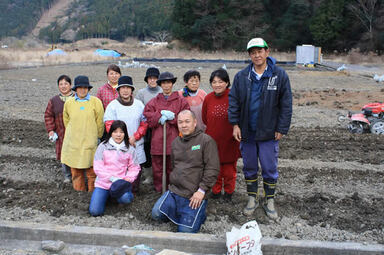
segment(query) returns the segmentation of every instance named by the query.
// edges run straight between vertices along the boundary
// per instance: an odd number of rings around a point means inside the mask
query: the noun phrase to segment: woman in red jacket
[[[148,102],[145,107],[143,113],[147,120],[149,126],[152,130],[151,150],[153,177],[153,182],[156,192],[162,192],[163,160],[163,153],[166,153],[166,177],[167,183],[166,190],[169,183],[169,175],[171,171],[171,162],[170,158],[171,150],[171,145],[173,141],[179,134],[177,123],[177,114],[183,110],[190,109],[187,101],[183,98],[179,96],[178,92],[173,92],[172,88],[175,83],[177,78],[171,73],[167,72],[164,72],[160,74],[157,84],[161,86],[162,92]],[[163,128],[166,121],[166,152],[163,151]]]
[[[45,126],[50,140],[56,143],[56,155],[58,161],[61,157],[61,152],[65,131],[63,120],[63,109],[65,101],[69,98],[73,96],[71,88],[71,80],[69,76],[65,75],[61,75],[57,80],[58,88],[60,93],[49,100],[46,109],[44,116]],[[71,183],[71,171],[69,166],[62,164],[62,170],[64,177],[64,183]]]
[[[207,128],[205,132],[209,135],[216,141],[219,153],[220,161],[220,172],[216,184],[212,187],[213,198],[219,198],[220,196],[224,185],[224,199],[230,201],[235,188],[236,178],[236,167],[237,161],[240,155],[239,144],[233,137],[233,128],[228,119],[228,97],[230,81],[228,73],[223,69],[219,69],[211,73],[210,81],[213,91],[206,96],[203,103],[202,112],[202,119]]]

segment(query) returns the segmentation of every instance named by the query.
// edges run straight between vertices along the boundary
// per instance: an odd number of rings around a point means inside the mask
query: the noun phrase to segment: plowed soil
[[[225,237],[225,232],[230,230],[233,225],[239,226],[252,219],[258,220],[263,236],[292,239],[309,239],[335,241],[352,241],[384,244],[384,137],[370,134],[351,134],[336,122],[337,114],[359,109],[364,104],[382,100],[383,88],[366,77],[329,72],[319,72],[291,69],[287,72],[290,76],[294,98],[294,113],[291,130],[280,143],[279,178],[276,201],[280,218],[276,222],[269,220],[260,207],[251,217],[243,217],[242,210],[247,201],[241,159],[238,163],[238,178],[236,191],[231,202],[209,199],[207,220],[200,231]],[[0,220],[5,220],[108,227],[113,228],[176,231],[172,223],[158,224],[151,219],[151,208],[159,196],[150,184],[142,184],[132,204],[125,206],[110,201],[103,217],[93,218],[87,213],[91,194],[74,191],[70,184],[63,184],[59,161],[55,160],[54,145],[48,141],[43,122],[43,115],[48,99],[57,93],[56,78],[63,72],[73,77],[81,73],[89,75],[95,86],[91,94],[104,83],[106,66],[63,66],[31,69],[0,71],[0,88],[1,92],[0,121],[1,154],[0,165]],[[144,87],[142,80],[146,69],[124,69],[122,73],[131,75],[138,84],[137,88]],[[174,72],[180,79],[185,71],[199,66],[187,65],[182,67],[175,65],[166,68],[163,62],[159,68]],[[211,91],[207,83],[209,73],[219,66],[201,66],[200,70],[203,77],[203,87],[207,92]],[[228,66],[231,79],[241,66]],[[175,88],[183,87],[180,80]]]

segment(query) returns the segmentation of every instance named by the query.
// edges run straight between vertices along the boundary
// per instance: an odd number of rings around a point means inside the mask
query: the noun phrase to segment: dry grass
[[[47,56],[48,51],[39,49],[34,50],[0,49],[0,67],[6,68],[6,67],[29,66],[33,66],[50,65],[70,63],[89,62],[94,62],[104,60],[106,58],[95,55],[92,50],[86,50],[79,52],[69,52],[64,56]]]
[[[329,60],[337,62],[353,64],[366,65],[382,65],[384,62],[384,55],[380,56],[378,54],[371,52],[366,53],[362,53],[357,49],[353,49],[346,54],[328,54],[323,57]]]
[[[245,60],[249,58],[246,51],[242,52],[228,51],[205,52],[189,48],[184,44],[177,41],[174,41],[167,46],[147,46],[141,45],[137,39],[131,38],[127,38],[124,42],[120,42],[108,39],[90,39],[78,41],[74,43],[56,45],[57,48],[65,50],[68,54],[65,56],[47,56],[51,46],[42,44],[38,47],[21,47],[17,44],[13,45],[6,49],[0,49],[0,69],[21,66],[50,65],[70,63],[88,62],[92,62],[109,60],[112,58],[101,57],[94,54],[94,50],[99,48],[106,49],[113,49],[126,55],[121,59],[140,58],[172,58],[195,59],[216,59]],[[322,58],[333,61],[344,63],[374,65],[381,65],[384,61],[384,56],[378,56],[372,53],[362,54],[357,50],[353,50],[347,54],[326,55]],[[281,61],[295,61],[295,52],[282,52],[272,51],[270,55]]]

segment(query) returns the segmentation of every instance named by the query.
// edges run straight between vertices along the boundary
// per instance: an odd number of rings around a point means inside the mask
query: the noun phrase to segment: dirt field
[[[376,83],[372,79],[353,73],[343,73],[286,67],[292,86],[294,98],[294,114],[289,135],[284,137],[280,145],[280,178],[278,184],[277,206],[280,216],[276,223],[267,219],[262,209],[258,208],[254,215],[248,218],[241,213],[247,199],[244,181],[241,171],[242,161],[238,162],[238,182],[232,204],[209,200],[207,220],[202,228],[202,233],[214,234],[225,238],[225,232],[252,219],[256,219],[260,225],[263,236],[292,239],[309,239],[335,241],[353,241],[384,244],[384,137],[369,134],[353,135],[337,123],[336,116],[349,110],[358,110],[363,105],[370,102],[383,101],[384,86]],[[158,196],[150,185],[142,185],[140,191],[131,205],[123,206],[112,203],[108,204],[104,217],[92,218],[87,212],[91,194],[74,191],[70,185],[63,185],[59,162],[55,161],[54,146],[48,141],[43,122],[43,115],[48,99],[57,93],[56,79],[61,74],[67,74],[73,77],[80,74],[88,75],[94,87],[90,94],[95,95],[97,88],[105,83],[106,65],[65,66],[19,69],[0,71],[0,128],[1,148],[0,171],[0,220],[4,220],[93,226],[128,229],[175,231],[173,224],[158,224],[150,219],[151,209]],[[178,78],[176,89],[182,88],[182,75],[189,69],[198,69],[202,75],[202,88],[209,92],[208,78],[210,73],[222,64],[155,63],[163,71],[172,71]],[[136,87],[143,88],[145,69],[124,68],[121,72],[132,76]],[[243,65],[227,65],[231,78]]]

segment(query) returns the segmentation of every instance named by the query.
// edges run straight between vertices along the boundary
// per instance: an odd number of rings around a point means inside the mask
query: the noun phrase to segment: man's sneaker
[[[257,198],[253,196],[249,196],[248,198],[248,202],[246,206],[243,211],[243,212],[245,216],[251,216],[255,210],[259,205],[259,202]]]
[[[278,216],[276,209],[275,211],[274,200],[272,197],[271,199],[267,199],[267,200],[263,202],[263,207],[265,211],[267,216],[272,219],[275,220],[279,217]]]
[[[65,177],[63,181],[63,183],[68,184],[72,182],[70,181],[72,181],[70,177]]]

